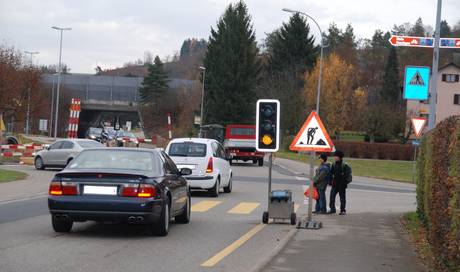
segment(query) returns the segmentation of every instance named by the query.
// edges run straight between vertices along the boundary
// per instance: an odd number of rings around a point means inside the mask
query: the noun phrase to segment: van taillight
[[[214,158],[210,157],[207,165],[206,173],[212,173],[213,171],[213,159]]]
[[[78,193],[77,184],[73,182],[68,182],[52,181],[49,187],[49,194],[52,195],[77,195]]]

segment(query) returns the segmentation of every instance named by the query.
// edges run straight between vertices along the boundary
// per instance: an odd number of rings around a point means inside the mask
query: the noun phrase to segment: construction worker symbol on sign
[[[411,85],[424,86],[425,84],[423,79],[418,70],[413,76],[410,81],[409,84]]]
[[[325,128],[316,112],[312,112],[293,141],[290,146],[290,150],[299,151],[308,151],[329,152],[333,150],[333,144]]]

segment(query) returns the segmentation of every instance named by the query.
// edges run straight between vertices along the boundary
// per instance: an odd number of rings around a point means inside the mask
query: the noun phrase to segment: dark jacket
[[[352,180],[352,168],[342,161],[338,161],[333,164],[331,169],[332,173],[332,186],[340,190],[342,189],[346,189],[348,184],[353,181]]]
[[[322,190],[326,189],[327,186],[329,181],[328,178],[330,170],[330,165],[327,163],[322,163],[316,170],[315,175],[313,178],[315,188],[316,187]]]

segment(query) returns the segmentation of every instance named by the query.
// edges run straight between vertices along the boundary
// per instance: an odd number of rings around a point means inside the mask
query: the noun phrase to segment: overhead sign
[[[418,37],[404,36],[400,36],[392,35],[388,42],[394,46],[419,47],[423,47],[434,48],[434,38],[426,37]],[[440,48],[460,48],[460,38],[440,38]]]
[[[426,118],[417,117],[413,117],[412,120],[412,124],[414,131],[415,134],[418,139],[421,135],[421,133],[426,124],[427,120]]]
[[[430,71],[430,67],[406,66],[405,70],[404,81],[404,99],[413,100],[427,100],[428,98],[429,89]]]
[[[290,146],[289,149],[293,151],[308,151],[325,152],[329,152],[333,151],[334,146],[325,128],[318,115],[313,111],[309,116],[296,136]]]

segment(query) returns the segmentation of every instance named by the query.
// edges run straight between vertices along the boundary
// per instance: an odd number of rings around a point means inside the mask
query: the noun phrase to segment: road
[[[150,236],[147,228],[140,226],[94,223],[76,223],[70,234],[55,234],[51,227],[46,201],[47,184],[56,171],[37,171],[28,166],[0,166],[4,168],[22,170],[29,174],[28,180],[0,184],[0,271],[171,271],[253,271],[269,261],[280,248],[296,233],[296,229],[288,224],[274,223],[267,225],[261,225],[262,212],[266,209],[267,188],[266,184],[267,167],[259,167],[247,164],[234,165],[234,191],[230,194],[222,194],[216,199],[199,192],[192,195],[192,216],[191,223],[186,225],[172,224],[168,237],[156,237]],[[365,179],[354,181],[348,198],[357,200],[350,202],[349,210],[358,212],[383,211],[399,212],[415,209],[414,203],[415,199],[414,188],[410,186],[400,186],[390,183],[373,183]],[[306,213],[302,192],[306,181],[304,176],[285,167],[274,166],[274,189],[289,189],[293,191],[299,216]],[[383,208],[375,199],[392,203]]]

